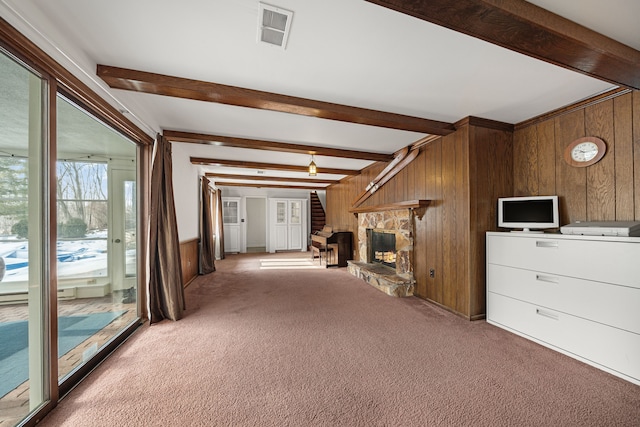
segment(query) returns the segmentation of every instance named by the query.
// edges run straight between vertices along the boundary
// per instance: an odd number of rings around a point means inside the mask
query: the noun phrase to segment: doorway
[[[266,216],[267,212],[266,205],[267,205],[265,197],[246,197],[245,201],[246,211],[246,252],[251,253],[259,253],[266,252],[267,240],[267,221]]]

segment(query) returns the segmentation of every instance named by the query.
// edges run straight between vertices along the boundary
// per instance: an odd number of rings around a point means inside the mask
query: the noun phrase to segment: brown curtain
[[[202,185],[201,218],[202,228],[201,233],[201,245],[200,264],[201,274],[208,274],[215,271],[215,249],[213,236],[214,232],[213,225],[211,207],[211,190],[209,186],[210,181],[205,177],[203,176],[201,181]]]
[[[158,135],[156,141],[156,153],[153,161],[151,183],[150,228],[149,257],[150,266],[149,281],[149,293],[150,323],[155,323],[165,319],[178,320],[182,317],[185,306],[177,225],[173,193],[171,145],[163,136]]]
[[[216,202],[217,207],[216,234],[219,242],[220,254],[219,252],[220,259],[225,259],[224,248],[224,243],[223,220],[223,208],[222,195],[220,190],[218,189],[216,193],[217,197],[217,204]]]

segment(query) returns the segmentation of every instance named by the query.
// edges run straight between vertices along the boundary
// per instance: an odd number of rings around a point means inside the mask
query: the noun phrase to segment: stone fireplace
[[[361,210],[357,211],[358,217],[358,260],[348,261],[348,272],[389,295],[401,297],[413,295],[415,282],[413,274],[413,254],[414,212],[413,208],[395,208],[395,206],[383,207],[373,207],[371,212]]]

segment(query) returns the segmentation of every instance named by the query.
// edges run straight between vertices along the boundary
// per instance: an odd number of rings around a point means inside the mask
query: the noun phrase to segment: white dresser
[[[588,236],[571,236],[555,234],[512,233],[488,232],[487,237],[487,322],[510,331],[640,385],[640,238]]]

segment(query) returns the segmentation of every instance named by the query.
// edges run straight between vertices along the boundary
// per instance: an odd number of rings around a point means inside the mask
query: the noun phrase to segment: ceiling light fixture
[[[314,162],[314,155],[312,154],[311,162],[310,163],[308,167],[308,170],[309,176],[316,176],[317,174],[317,167],[315,163]]]

